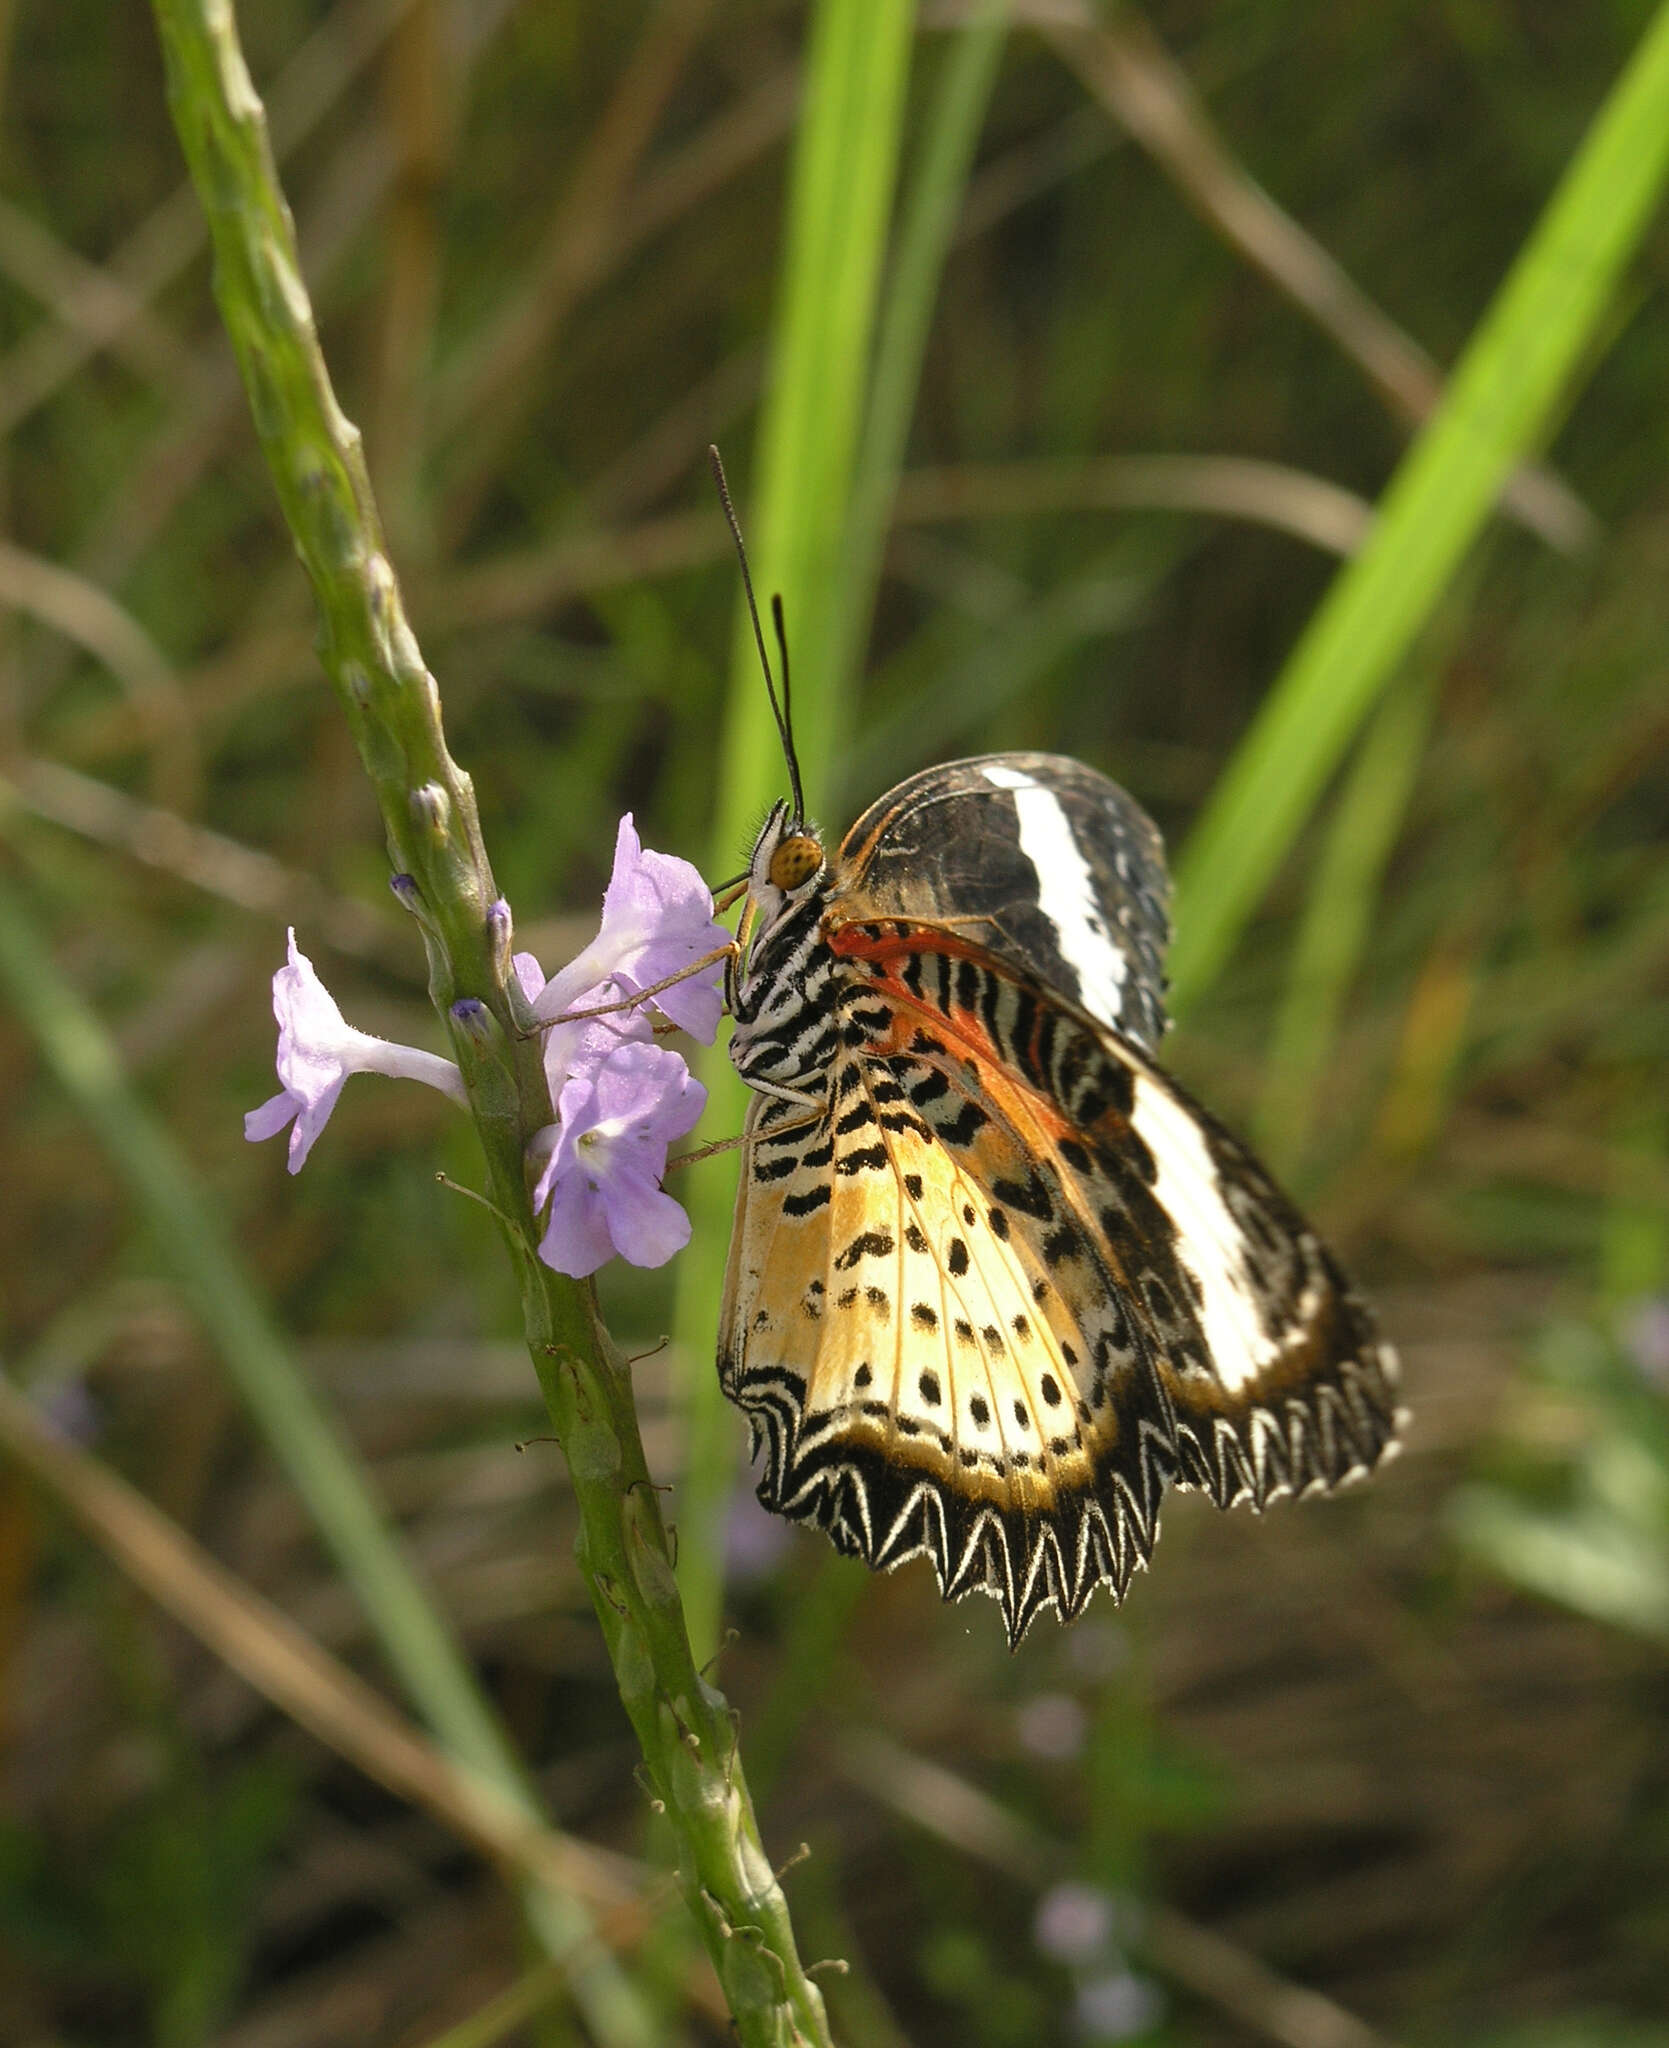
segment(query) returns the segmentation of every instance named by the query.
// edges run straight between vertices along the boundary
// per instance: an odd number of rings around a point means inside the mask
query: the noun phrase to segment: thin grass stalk
[[[431,992],[451,1036],[485,1154],[489,1196],[517,1277],[530,1353],[569,1469],[581,1525],[577,1551],[656,1805],[665,1811],[677,1846],[680,1880],[745,2045],[829,2042],[822,1998],[799,1961],[783,1895],[760,1843],[726,1701],[700,1677],[692,1657],[655,1488],[646,1465],[627,1368],[595,1317],[592,1293],[539,1263],[523,1163],[526,1138],[551,1117],[538,1043],[515,1032],[490,911],[496,898],[469,782],[446,750],[437,687],[423,664],[385,554],[357,431],[340,413],[320,351],[259,103],[242,57],[229,0],[155,0],[175,123],[212,232],[216,292],[282,506],[321,611],[320,652],[378,797],[403,898],[417,915],[428,953]]]
[[[847,714],[825,656],[838,569],[848,545],[849,508],[896,170],[914,15],[912,0],[819,0],[806,62],[804,114],[792,166],[780,286],[751,505],[744,513],[753,574],[762,597],[781,592],[792,646],[794,719],[808,800],[815,813],[832,780]],[[694,1640],[704,1655],[718,1643],[724,1515],[734,1485],[736,1424],[718,1388],[712,1358],[736,1180],[736,1160],[722,1156],[689,1170],[683,1195],[693,1222],[692,1246],[680,1263],[675,1328],[687,1375],[688,1448],[677,1508],[680,1580]],[[724,720],[712,856],[715,873],[733,873],[766,806],[787,788],[783,762],[746,616],[739,613]],[[718,1047],[702,1069],[710,1091],[708,1129],[724,1135],[742,1128],[747,1095]]]
[[[1170,959],[1172,1007],[1181,1013],[1219,973],[1367,713],[1436,607],[1487,518],[1504,479],[1547,429],[1599,333],[1624,266],[1647,223],[1669,167],[1669,3],[1659,7],[1470,342],[1436,410],[1392,479],[1367,547],[1339,574],[1232,758],[1179,863],[1177,937]]]
[[[17,890],[0,886],[0,986],[54,1075],[115,1167],[222,1363],[351,1588],[392,1671],[417,1710],[454,1758],[474,1768],[534,1823],[545,1823],[519,1762],[475,1683],[466,1659],[392,1535],[358,1456],[312,1393],[283,1342],[188,1162],[129,1081],[107,1030],[64,977]],[[651,2042],[646,2012],[611,1957],[593,1941],[589,1918],[577,1900],[554,1889],[528,1886],[523,1893],[530,1921],[545,1953],[569,1966],[576,1996],[606,2042],[627,2048]]]
[[[1428,663],[1390,688],[1373,714],[1335,808],[1298,931],[1270,1051],[1256,1128],[1262,1151],[1279,1172],[1291,1179],[1303,1162],[1315,1121],[1320,1078],[1327,1072],[1345,997],[1364,956],[1383,875],[1405,818],[1428,737],[1436,694],[1436,665]]]
[[[357,1673],[326,1651],[286,1614],[227,1569],[117,1473],[55,1430],[0,1367],[0,1447],[155,1603],[296,1723],[399,1798],[424,1808],[456,1834],[503,1864],[573,1892],[609,1915],[615,1938],[638,1938],[643,1930],[641,1872],[531,1821],[525,1809],[441,1752]],[[554,1973],[566,1996],[566,1972]]]
[[[1650,1067],[1624,1069],[1618,1078],[1618,1103],[1612,1127],[1612,1183],[1605,1202],[1600,1233],[1598,1292],[1615,1311],[1639,1313],[1642,1305],[1669,1287],[1669,1209],[1647,1190],[1669,1178],[1669,1109],[1660,1086],[1661,1074]]]

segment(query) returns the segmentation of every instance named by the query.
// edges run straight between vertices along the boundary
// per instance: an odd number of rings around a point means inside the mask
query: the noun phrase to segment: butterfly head
[[[776,802],[757,836],[750,863],[748,890],[751,920],[756,938],[765,935],[785,913],[809,895],[826,872],[826,856],[820,836],[787,800]]]

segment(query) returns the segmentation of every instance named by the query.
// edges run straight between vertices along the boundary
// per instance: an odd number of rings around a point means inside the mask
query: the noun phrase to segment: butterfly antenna
[[[792,729],[791,680],[788,643],[786,634],[783,601],[780,594],[773,594],[772,601],[773,622],[778,645],[782,680],[782,712],[780,721],[794,805],[794,819],[797,824],[803,824],[806,818],[800,772]]]
[[[788,768],[795,805],[795,822],[803,822],[803,805],[800,792],[800,779],[790,729],[783,705],[779,700],[767,653],[744,543],[718,449],[710,444],[708,455],[721,503],[737,554],[753,633],[772,708]],[[786,698],[787,679],[785,668],[784,693]],[[780,609],[780,598],[774,601]]]

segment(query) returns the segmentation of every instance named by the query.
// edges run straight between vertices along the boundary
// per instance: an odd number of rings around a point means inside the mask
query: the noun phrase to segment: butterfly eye
[[[774,850],[769,861],[768,878],[774,887],[790,892],[806,881],[823,865],[823,851],[820,842],[808,833],[796,833],[785,837]]]

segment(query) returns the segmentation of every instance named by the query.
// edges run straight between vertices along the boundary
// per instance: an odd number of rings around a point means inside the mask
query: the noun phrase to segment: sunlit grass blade
[[[1507,1580],[1604,1623],[1660,1642],[1669,1639],[1669,1553],[1662,1516],[1637,1521],[1616,1512],[1613,1503],[1583,1499],[1562,1512],[1532,1507],[1498,1486],[1464,1486],[1450,1499],[1446,1520],[1455,1540]]]
[[[778,307],[745,534],[760,596],[781,592],[793,654],[794,718],[809,802],[818,808],[843,735],[846,706],[839,701],[829,657],[829,621],[838,603],[837,574],[848,544],[852,492],[893,199],[915,14],[910,0],[823,0],[814,17],[804,90],[804,113],[792,173]],[[751,631],[739,613],[733,647],[733,679],[725,726],[717,832],[727,846],[784,783],[778,739],[764,700]]]
[[[910,0],[823,0],[814,21],[805,82],[805,112],[793,163],[777,315],[752,494],[742,509],[755,582],[763,598],[781,592],[793,651],[793,715],[808,797],[814,811],[829,783],[845,718],[825,654],[838,567],[847,544],[848,512],[895,177],[913,22]],[[687,1369],[688,1448],[678,1500],[679,1578],[697,1657],[716,1644],[722,1587],[722,1527],[734,1471],[735,1424],[716,1383],[713,1357],[735,1180],[733,1156],[691,1168],[682,1195],[691,1214],[694,1239],[679,1268],[676,1328]],[[787,787],[784,766],[746,616],[738,621],[721,747],[712,857],[713,873],[732,872],[758,814]],[[707,1130],[717,1136],[741,1129],[746,1095],[718,1047],[703,1069],[710,1091]]]
[[[870,632],[884,551],[916,401],[931,319],[947,254],[1006,40],[1010,0],[979,0],[965,28],[953,38],[924,121],[922,137],[907,185],[893,260],[888,267],[871,384],[854,480],[846,543],[825,625],[827,669],[842,700],[856,692]]]
[[[1658,198],[1669,161],[1669,6],[1659,8],[1464,354],[1441,403],[1390,484],[1371,540],[1334,583],[1223,776],[1178,865],[1177,939],[1171,955],[1172,1006],[1184,1011],[1220,970],[1370,707],[1432,612],[1487,517],[1506,473],[1546,431],[1605,315],[1621,272]]]

